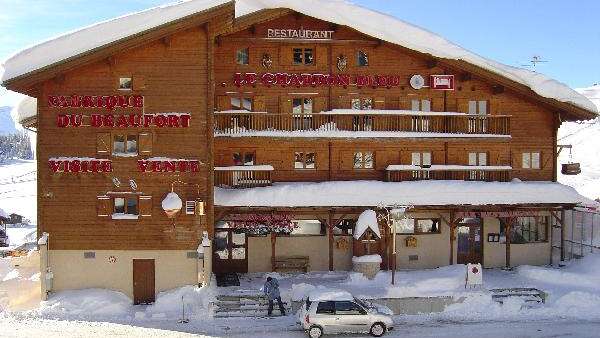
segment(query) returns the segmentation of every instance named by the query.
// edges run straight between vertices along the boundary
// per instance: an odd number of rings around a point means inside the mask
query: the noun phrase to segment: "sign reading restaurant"
[[[302,39],[319,40],[332,39],[334,31],[322,30],[309,30],[301,28],[299,29],[267,29],[267,38],[274,39]]]

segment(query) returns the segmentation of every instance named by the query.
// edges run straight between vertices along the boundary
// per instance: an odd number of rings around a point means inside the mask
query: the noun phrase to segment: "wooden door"
[[[457,264],[478,263],[483,263],[482,223],[481,219],[472,219],[465,223],[459,223],[457,230]]]
[[[247,273],[248,269],[247,255],[247,235],[243,232],[237,232],[232,229],[220,228],[215,229],[215,235],[213,243],[213,270],[216,274],[237,272],[238,273]]]
[[[155,302],[155,261],[152,259],[133,259],[133,284],[134,304],[149,304]]]

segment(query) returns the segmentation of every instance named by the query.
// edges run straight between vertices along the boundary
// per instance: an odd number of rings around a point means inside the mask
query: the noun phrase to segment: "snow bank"
[[[487,59],[466,50],[433,33],[388,15],[364,8],[343,0],[308,0],[300,1],[278,0],[236,0],[236,18],[268,8],[288,8],[312,17],[353,28],[367,35],[414,50],[440,58],[462,60],[527,86],[541,96],[569,103],[593,112],[597,112],[595,105],[582,95],[574,91],[566,85],[535,72],[506,65]],[[89,51],[197,13],[205,11],[215,6],[225,4],[229,0],[194,0],[180,2],[153,8],[95,24],[57,37],[25,49],[8,58],[4,63],[5,73],[0,77],[3,82],[57,63]]]
[[[433,181],[403,182],[356,181],[337,181],[314,183],[305,182],[291,183],[276,183],[271,186],[245,189],[231,189],[215,188],[215,204],[219,206],[243,206],[250,207],[257,206],[300,207],[333,206],[358,206],[373,207],[383,203],[390,205],[441,205],[537,204],[554,203],[577,204],[589,200],[579,194],[571,187],[551,182],[488,182],[431,180]]]
[[[131,299],[123,293],[115,291],[103,289],[84,289],[80,290],[70,290],[53,293],[47,301],[41,302],[40,308],[35,311],[44,317],[56,318],[101,319],[116,319],[129,317],[132,304]]]
[[[376,212],[372,210],[366,210],[360,214],[355,226],[354,233],[354,238],[358,240],[365,232],[367,229],[371,229],[378,238],[381,238],[381,236],[378,224]]]
[[[355,298],[348,292],[343,290],[322,288],[318,288],[310,292],[308,296],[311,301],[351,301]]]
[[[159,318],[180,318],[182,311],[182,304],[184,304],[186,315],[192,318],[204,318],[209,315],[208,311],[210,302],[214,300],[214,288],[200,288],[190,285],[179,288],[159,293],[154,304],[150,305],[146,310],[146,317]]]

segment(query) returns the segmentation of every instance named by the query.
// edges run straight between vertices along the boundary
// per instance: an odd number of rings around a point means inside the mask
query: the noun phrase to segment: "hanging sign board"
[[[434,90],[454,90],[455,88],[455,84],[454,75],[431,75],[430,78],[430,88]]]
[[[493,211],[479,212],[475,211],[459,212],[455,215],[460,218],[482,218],[486,217],[495,218],[502,218],[521,217],[536,216],[540,216],[543,214],[539,211],[535,210],[513,210],[511,211]]]

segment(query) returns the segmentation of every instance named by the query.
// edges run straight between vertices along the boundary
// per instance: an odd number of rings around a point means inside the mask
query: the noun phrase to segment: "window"
[[[253,102],[252,98],[246,97],[232,97],[230,98],[231,108],[234,110],[243,110],[252,111],[253,106]]]
[[[249,63],[249,48],[241,48],[243,49],[238,49],[236,52],[236,63],[240,65],[248,65]]]
[[[535,216],[533,217],[518,217],[515,223],[511,228],[511,243],[518,244],[541,242],[545,242],[549,239],[547,238],[548,230],[548,216]],[[503,220],[501,223],[500,236],[505,238],[505,231],[506,225]]]
[[[336,301],[335,304],[335,309],[336,315],[358,315],[365,314],[365,310],[363,309],[357,304],[351,301]]]
[[[118,218],[124,216],[138,216],[139,214],[138,205],[138,201],[137,197],[115,197],[114,200],[113,218]]]
[[[371,131],[373,126],[373,117],[369,115],[357,115],[353,117],[353,131]],[[373,110],[373,98],[355,98],[351,100],[351,108],[354,110]]]
[[[328,301],[326,302],[319,302],[318,306],[317,307],[316,314],[334,314],[335,310],[335,303],[332,301]]]
[[[292,110],[293,116],[294,130],[310,130],[312,126],[313,98],[292,98]]]
[[[487,101],[469,101],[469,108],[468,112],[469,114],[482,115],[486,115],[487,113]]]
[[[396,232],[400,234],[420,234],[441,233],[441,223],[440,219],[432,218],[409,218],[393,222],[396,227]]]
[[[373,109],[373,99],[371,98],[353,98],[351,101],[351,108],[355,110],[369,110]]]
[[[130,77],[120,77],[119,80],[119,85],[118,89],[121,90],[132,90],[132,78]]]
[[[483,152],[470,152],[468,155],[468,166],[487,166],[487,153]],[[469,180],[485,180],[486,174],[485,170],[470,170],[469,173]]]
[[[369,64],[368,55],[366,52],[362,51],[358,51],[357,56],[357,66],[362,67],[368,66]]]
[[[294,168],[297,169],[316,169],[315,162],[316,156],[314,152],[295,152],[295,157]]]
[[[134,156],[138,154],[137,139],[138,139],[137,135],[133,135],[114,135],[113,144],[113,155],[122,156]]]
[[[354,169],[373,169],[374,167],[374,156],[373,152],[367,151],[365,152],[355,152],[354,155]]]
[[[296,65],[313,65],[314,63],[314,56],[313,49],[311,48],[294,48],[293,51],[293,64]]]
[[[326,235],[326,226],[318,220],[291,220],[297,227],[289,234],[292,236],[306,236],[311,235],[315,236]]]
[[[522,154],[522,168],[525,169],[539,169],[541,168],[540,163],[540,153],[538,152],[527,152]]]
[[[255,154],[256,153],[248,151],[250,152],[234,152],[233,155],[233,161],[234,165],[239,166],[251,166],[255,164]]]
[[[333,229],[334,236],[335,235],[352,235],[356,224],[356,220],[352,219],[342,219]]]
[[[411,101],[411,110],[413,111],[417,111],[430,112],[431,110],[431,101],[426,99],[420,100],[415,99]]]
[[[487,120],[484,115],[487,115],[487,101],[469,101],[468,108],[468,114],[469,114],[474,116],[469,118],[469,133],[485,133],[487,129]]]
[[[413,152],[411,156],[412,156],[412,163],[410,163],[414,166],[418,166],[427,167],[431,166],[431,153],[429,152]]]

